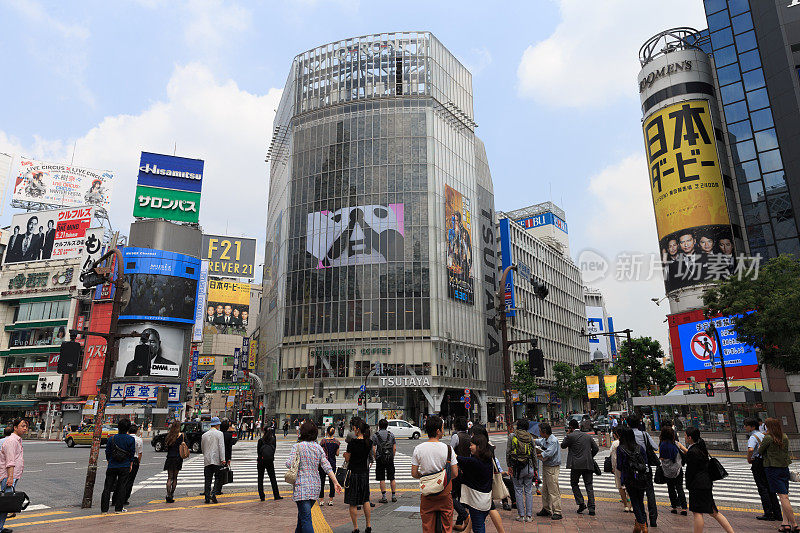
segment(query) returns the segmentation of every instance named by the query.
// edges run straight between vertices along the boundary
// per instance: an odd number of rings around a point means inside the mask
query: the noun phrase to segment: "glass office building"
[[[798,96],[800,92],[796,66],[800,58],[795,56],[800,49],[800,6],[781,0],[705,0],[708,29],[699,33],[695,44],[713,56],[719,97],[725,120],[750,254],[769,258],[781,253],[792,253],[800,256],[797,219],[800,214],[800,176],[798,116]]]
[[[350,418],[363,386],[370,422],[381,416],[419,420],[425,413],[465,414],[464,389],[470,389],[473,417],[485,418],[486,362],[490,331],[486,318],[487,298],[482,285],[495,256],[494,242],[487,251],[482,246],[482,218],[491,229],[493,213],[492,183],[483,145],[474,133],[471,75],[431,33],[415,32],[364,36],[331,43],[300,54],[293,61],[276,118],[268,159],[271,163],[260,349],[261,367],[270,386],[267,410],[280,416],[306,415]]]

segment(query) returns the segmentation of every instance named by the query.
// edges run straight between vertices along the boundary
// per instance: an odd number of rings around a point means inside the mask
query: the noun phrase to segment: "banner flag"
[[[604,375],[604,381],[606,392],[607,397],[610,397],[616,394],[617,386],[617,375]]]
[[[599,398],[599,376],[586,376],[587,390],[589,400],[590,399],[595,398]]]

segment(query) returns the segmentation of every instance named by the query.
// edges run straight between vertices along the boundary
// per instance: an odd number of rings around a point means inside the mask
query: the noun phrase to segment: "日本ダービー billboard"
[[[445,221],[447,252],[448,295],[452,299],[471,305],[474,305],[474,281],[472,273],[473,262],[471,205],[470,200],[454,189],[445,184]]]
[[[109,207],[115,178],[114,172],[106,170],[97,170],[63,164],[39,161],[22,157],[20,161],[11,201],[27,202],[66,207],[93,206],[106,209]]]
[[[208,334],[221,333],[245,335],[249,320],[250,290],[250,284],[217,279],[209,279],[205,321],[203,331]]]
[[[660,249],[663,257],[666,292],[727,276],[734,264],[733,239],[716,145],[715,132],[708,102],[703,99],[682,102],[665,107],[648,116],[643,123],[649,171],[649,180],[654,206]]]

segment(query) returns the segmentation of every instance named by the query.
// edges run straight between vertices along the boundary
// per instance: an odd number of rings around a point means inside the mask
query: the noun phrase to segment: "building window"
[[[735,16],[750,10],[749,0],[729,0],[728,3],[731,16]]]
[[[753,69],[758,68],[761,66],[760,56],[759,58],[758,50],[750,50],[739,55],[739,61],[742,72],[746,72]],[[715,56],[716,58],[716,51]]]
[[[774,126],[772,114],[770,109],[766,108],[758,111],[754,111],[751,115],[751,119],[753,127],[753,130],[757,131],[760,130],[773,127]],[[760,70],[756,72],[761,72]]]
[[[722,98],[724,102],[735,102],[744,99],[744,93],[742,85],[740,82],[737,82],[720,88]]]
[[[736,52],[733,45],[720,49],[714,51],[714,58],[716,63],[718,67],[727,65],[731,64],[735,62],[737,57]]]
[[[753,30],[744,33],[736,36],[736,44],[737,48],[740,53],[750,50],[755,49],[757,46],[756,38]]]
[[[748,113],[747,108],[744,102],[739,102],[724,106],[726,120],[730,123],[739,121],[744,120],[748,118]]]
[[[726,27],[730,24],[730,20],[729,15],[727,10],[723,10],[707,16],[708,25],[711,32],[714,32]]]
[[[749,12],[731,18],[731,21],[734,34],[737,34],[753,29],[753,25],[751,16]]]
[[[758,150],[761,152],[778,148],[778,143],[775,130],[773,129],[766,130],[760,131],[755,134],[755,139]],[[764,172],[777,169],[770,169],[764,168]]]
[[[769,100],[766,89],[765,88],[747,93],[747,98],[748,104],[751,110],[755,110],[767,107],[769,106]]]
[[[769,172],[778,170],[782,168],[782,162],[779,150],[771,150],[773,151],[766,152],[759,154],[759,158],[763,172]]]
[[[740,80],[741,78],[738,65],[737,64],[733,64],[728,66],[717,69],[717,73],[720,85],[723,86]]]

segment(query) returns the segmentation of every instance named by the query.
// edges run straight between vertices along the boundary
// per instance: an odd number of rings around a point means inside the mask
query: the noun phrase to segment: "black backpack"
[[[275,448],[272,444],[268,443],[266,439],[262,438],[259,441],[257,450],[258,456],[260,459],[274,460],[275,452]]]
[[[128,461],[131,457],[130,452],[124,450],[118,446],[115,441],[116,436],[109,438],[108,443],[113,445],[111,452],[111,457],[112,461],[117,462],[123,462]]]
[[[380,432],[376,432],[376,438],[377,442],[376,447],[376,457],[377,457],[385,461],[389,461],[393,459],[394,445],[391,438],[391,434],[387,432],[387,437],[385,441],[381,439]]]
[[[649,472],[647,462],[637,444],[636,450],[632,454],[626,449],[621,447],[617,449],[625,454],[627,458],[625,469],[629,483],[636,488],[642,489],[646,488],[649,482]]]

